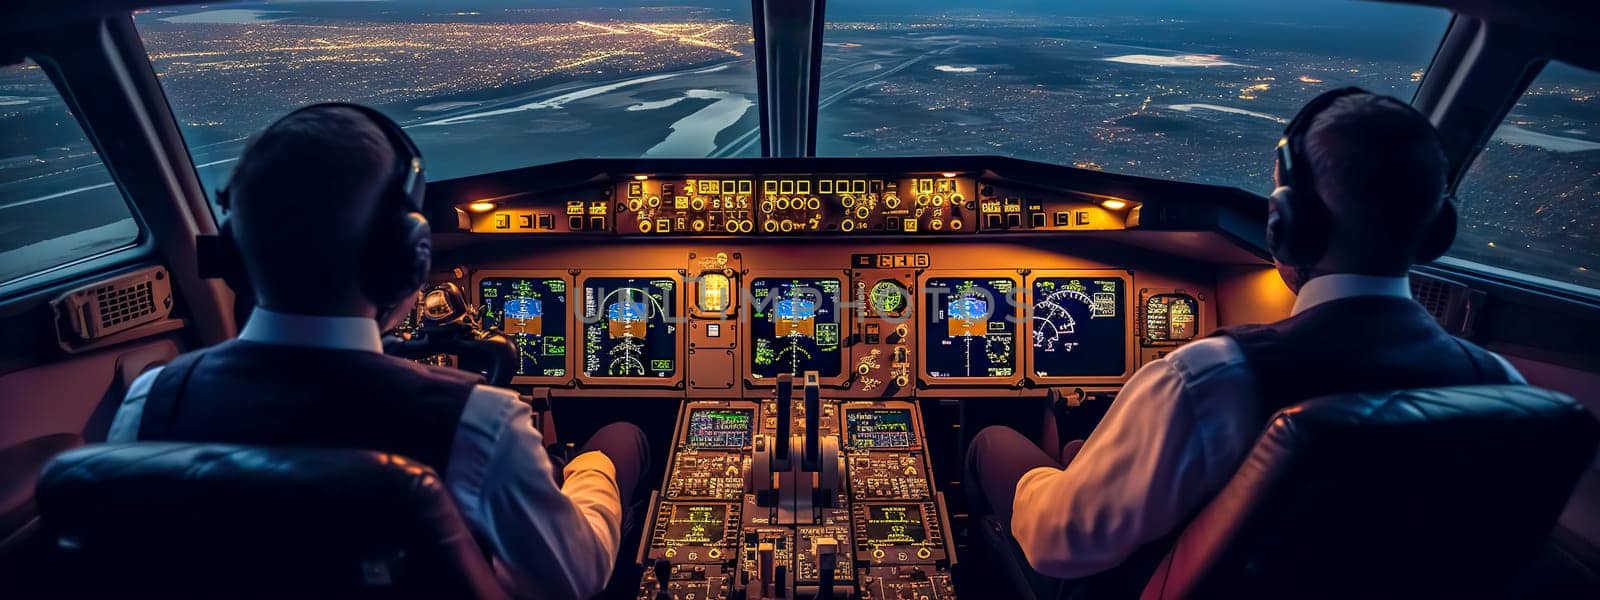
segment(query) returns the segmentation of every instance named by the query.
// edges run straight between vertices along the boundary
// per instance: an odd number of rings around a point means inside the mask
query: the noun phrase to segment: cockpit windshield
[[[1449,12],[1428,8],[1343,0],[1185,2],[1138,0],[1052,2],[1024,0],[830,0],[819,108],[818,154],[851,156],[956,154],[997,154],[1125,174],[1235,186],[1264,195],[1271,190],[1272,147],[1287,121],[1311,96],[1334,87],[1354,85],[1410,100],[1450,21]]]
[[[222,185],[248,136],[295,107],[322,101],[352,101],[374,106],[399,121],[424,152],[431,179],[445,179],[584,157],[685,157],[753,155],[759,153],[750,3],[686,0],[667,6],[485,1],[307,2],[161,8],[136,14],[136,24],[208,191]]]

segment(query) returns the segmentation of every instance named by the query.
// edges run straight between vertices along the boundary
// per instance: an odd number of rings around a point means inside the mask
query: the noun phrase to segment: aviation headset
[[[350,103],[322,103],[302,107],[279,119],[270,128],[293,116],[306,111],[333,108],[346,108],[361,113],[382,130],[394,150],[396,160],[378,197],[374,217],[364,232],[359,260],[360,284],[363,295],[379,309],[377,317],[381,327],[387,328],[397,316],[396,309],[406,304],[423,285],[431,267],[431,234],[428,222],[422,213],[425,179],[420,151],[396,122],[372,108]],[[220,224],[218,236],[202,236],[198,241],[203,277],[221,277],[240,297],[253,297],[247,270],[232,230],[230,219]],[[225,209],[230,207],[232,181],[217,192],[217,203]]]
[[[1276,148],[1281,185],[1270,194],[1276,215],[1268,224],[1268,244],[1275,256],[1284,263],[1299,267],[1306,267],[1316,264],[1326,252],[1331,239],[1333,223],[1332,215],[1322,198],[1318,195],[1309,162],[1304,160],[1303,139],[1315,117],[1342,97],[1371,93],[1359,87],[1345,87],[1324,92],[1307,103],[1288,124]],[[1449,249],[1456,235],[1457,215],[1454,196],[1447,190],[1442,198],[1431,223],[1417,247],[1413,262],[1424,263],[1438,259]],[[1387,97],[1380,97],[1380,101],[1392,102],[1426,120],[1413,106]]]

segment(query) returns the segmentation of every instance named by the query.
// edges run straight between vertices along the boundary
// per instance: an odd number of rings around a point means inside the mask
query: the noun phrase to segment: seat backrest
[[[1594,418],[1565,395],[1526,386],[1473,386],[1320,397],[1276,413],[1235,475],[1183,531],[1144,590],[1143,600],[1208,597],[1247,598],[1351,598],[1392,597],[1475,598],[1499,596],[1548,535],[1582,472],[1594,460],[1600,429]]]
[[[399,456],[362,450],[273,448],[212,444],[136,443],[92,445],[65,453],[48,465],[39,483],[37,498],[45,533],[53,538],[73,588],[68,595],[102,597],[401,597],[497,598],[506,596],[437,474],[429,467]]]

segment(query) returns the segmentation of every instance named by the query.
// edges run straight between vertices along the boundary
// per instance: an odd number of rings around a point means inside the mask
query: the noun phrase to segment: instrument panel
[[[682,389],[704,352],[721,349],[726,378],[744,382],[746,391],[768,387],[777,375],[816,372],[825,387],[873,397],[901,396],[922,389],[998,386],[1007,388],[1120,381],[1134,370],[1134,348],[1174,345],[1195,337],[1202,304],[1193,294],[1170,291],[1148,294],[1137,305],[1131,289],[1139,274],[1123,270],[838,270],[825,272],[754,269],[745,264],[730,277],[717,270],[695,276],[673,271],[485,270],[474,273],[473,289],[486,326],[507,334],[517,345],[522,359],[513,383]]]
[[[484,324],[502,330],[518,344],[522,359],[512,384],[548,386],[552,394],[577,396],[625,387],[643,396],[754,398],[783,374],[816,373],[821,386],[839,398],[905,398],[925,395],[1034,394],[1092,386],[1115,389],[1143,363],[1214,328],[1213,273],[1164,263],[1149,252],[1122,255],[1115,242],[1154,224],[1179,227],[1184,213],[1149,198],[1081,190],[1049,190],[992,178],[986,169],[798,172],[776,168],[695,173],[658,169],[583,175],[582,170],[552,167],[526,176],[445,182],[457,224],[454,278],[482,309]],[[764,161],[718,161],[722,164],[774,165]],[[509,180],[523,189],[495,194]]]

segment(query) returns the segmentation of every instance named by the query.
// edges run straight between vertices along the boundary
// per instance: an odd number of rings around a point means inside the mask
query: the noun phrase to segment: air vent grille
[[[1414,298],[1450,333],[1460,336],[1469,336],[1473,334],[1477,317],[1482,307],[1486,294],[1462,284],[1433,276],[1413,273],[1410,278],[1411,291]]]
[[[171,311],[173,304],[168,273],[163,267],[154,267],[76,290],[57,299],[55,307],[62,330],[62,345],[73,346],[102,339],[120,332],[167,318]]]

